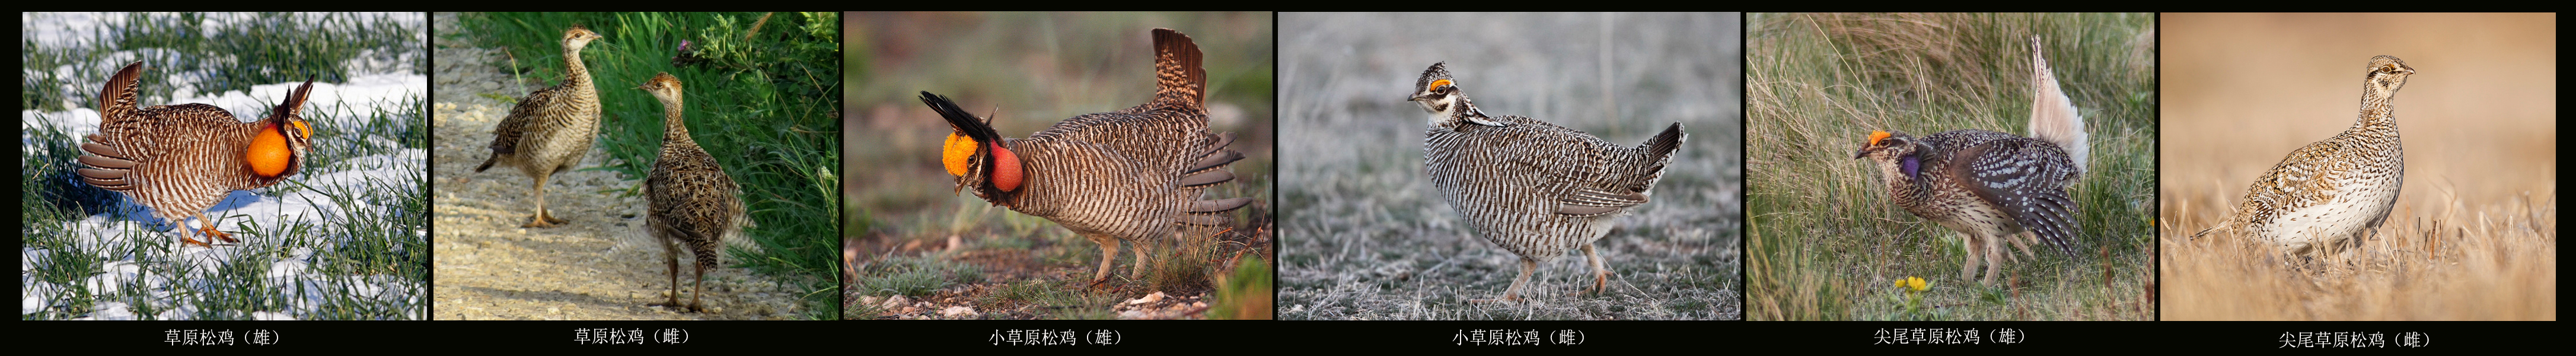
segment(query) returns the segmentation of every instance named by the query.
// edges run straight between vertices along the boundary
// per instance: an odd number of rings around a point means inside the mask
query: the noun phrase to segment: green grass
[[[860,271],[862,277],[851,287],[869,295],[901,295],[917,297],[928,295],[932,292],[961,282],[974,281],[982,278],[982,270],[974,265],[952,261],[914,256],[880,258],[867,269]]]
[[[1747,101],[1748,168],[1765,174],[1748,175],[1750,308],[1755,320],[2027,319],[2148,320],[2155,314],[2142,295],[2152,277],[2150,215],[2154,201],[2155,91],[2152,14],[2017,15],[1997,14],[1871,15],[1850,14],[1749,14]],[[2050,64],[2088,123],[2093,151],[2087,177],[2071,191],[2080,208],[2082,256],[2071,258],[2041,250],[2038,257],[2005,266],[2010,288],[1987,288],[1956,277],[1963,253],[1955,233],[1888,204],[1884,186],[1866,162],[1849,158],[1871,130],[1900,130],[1920,135],[1958,129],[1982,129],[2025,135],[2031,100],[2028,36],[2044,36]],[[1923,301],[1926,312],[1907,312],[1893,280],[1921,276],[1933,284]]]
[[[687,120],[696,143],[713,155],[742,188],[754,227],[746,229],[750,248],[729,247],[725,260],[803,289],[804,318],[827,320],[837,318],[839,206],[833,199],[839,192],[840,83],[838,13],[491,13],[461,17],[484,47],[507,48],[524,83],[550,84],[564,78],[559,37],[570,26],[581,25],[605,37],[587,46],[583,57],[602,99],[601,137],[597,147],[613,159],[598,169],[619,172],[624,179],[640,182],[659,152],[664,112],[658,101],[633,88],[658,73],[669,72],[683,82]],[[707,63],[674,68],[672,61],[682,40],[690,41]],[[639,194],[637,188],[608,193]]]

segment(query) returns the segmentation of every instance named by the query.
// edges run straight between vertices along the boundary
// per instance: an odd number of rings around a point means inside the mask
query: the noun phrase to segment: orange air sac
[[[278,127],[270,126],[259,131],[254,137],[245,154],[245,160],[257,175],[267,177],[273,177],[284,173],[292,161],[292,152]]]
[[[996,144],[988,143],[992,151],[994,160],[994,170],[991,175],[993,184],[998,188],[1007,192],[1015,191],[1022,184],[1023,178],[1022,168],[1016,154]]]

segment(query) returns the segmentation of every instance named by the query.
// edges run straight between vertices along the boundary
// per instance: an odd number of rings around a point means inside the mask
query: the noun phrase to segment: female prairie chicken
[[[216,222],[203,213],[229,192],[271,186],[299,172],[305,164],[311,131],[299,113],[312,87],[311,79],[291,92],[264,119],[244,123],[222,108],[205,104],[189,104],[137,107],[137,89],[142,62],[131,63],[109,78],[99,97],[101,121],[98,133],[85,137],[78,173],[85,183],[124,194],[136,203],[152,208],[155,216],[178,223],[183,244],[205,246],[209,243],[189,238],[183,219],[196,217],[205,224],[198,232],[226,242],[239,242],[216,229]]]
[[[1461,214],[1478,236],[1522,257],[1521,272],[1500,300],[1514,300],[1538,265],[1579,247],[1597,278],[1590,292],[1604,291],[1609,272],[1591,244],[1607,234],[1615,218],[1650,200],[1650,191],[1686,137],[1679,122],[1637,146],[1614,145],[1590,134],[1522,116],[1489,116],[1477,109],[1445,69],[1445,62],[1432,65],[1418,78],[1416,90],[1409,99],[1431,114],[1425,142],[1425,169],[1443,198]]]
[[[2403,152],[2393,114],[2392,97],[2416,71],[2395,56],[2376,56],[2367,65],[2360,114],[2354,125],[2342,133],[2295,150],[2251,184],[2235,213],[2220,225],[2194,234],[2194,238],[2214,233],[2250,236],[2292,254],[2342,251],[2360,242],[2362,237],[2385,222],[2402,187],[2404,176]]]
[[[712,156],[700,148],[691,137],[683,120],[681,83],[669,73],[661,73],[639,88],[649,92],[664,105],[666,116],[662,149],[646,179],[645,194],[648,199],[648,223],[651,233],[666,246],[666,260],[671,281],[670,297],[664,305],[680,310],[699,311],[704,272],[717,266],[719,246],[726,235],[748,221],[739,194],[740,189]],[[694,258],[697,278],[693,285],[692,302],[684,306],[677,303],[677,245],[685,243]]]
[[[1118,111],[1080,115],[1022,139],[1004,139],[989,125],[990,118],[977,118],[944,97],[923,91],[920,99],[953,126],[943,151],[943,165],[956,179],[956,187],[973,191],[977,197],[1021,213],[1049,219],[1102,246],[1103,257],[1092,284],[1104,282],[1122,240],[1138,245],[1133,273],[1141,274],[1151,243],[1174,233],[1179,225],[1220,226],[1227,222],[1221,214],[1250,204],[1251,198],[1200,200],[1205,188],[1234,179],[1223,167],[1244,157],[1240,152],[1225,149],[1234,135],[1210,133],[1204,104],[1206,75],[1200,64],[1201,52],[1189,37],[1172,29],[1153,29],[1159,90],[1151,102]]]
[[[595,88],[579,54],[588,43],[603,36],[577,26],[565,31],[561,40],[568,75],[560,84],[534,92],[521,99],[508,116],[495,128],[490,157],[473,170],[479,173],[497,164],[506,164],[515,167],[533,179],[533,197],[537,205],[535,214],[521,227],[548,227],[567,222],[547,212],[543,186],[551,175],[571,169],[592,146],[598,126],[599,106]]]

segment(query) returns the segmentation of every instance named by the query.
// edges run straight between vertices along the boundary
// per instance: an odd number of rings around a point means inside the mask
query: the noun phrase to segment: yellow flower
[[[1928,290],[1929,284],[1923,279],[1919,277],[1910,277],[1896,282],[1897,286],[1902,289],[1910,289],[1913,291],[1921,291]]]

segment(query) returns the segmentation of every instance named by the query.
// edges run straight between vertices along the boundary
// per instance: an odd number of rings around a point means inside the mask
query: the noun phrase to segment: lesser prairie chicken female
[[[1538,264],[1579,249],[1587,259],[1597,283],[1588,290],[1596,294],[1606,289],[1610,273],[1591,243],[1607,235],[1617,217],[1650,200],[1652,188],[1686,136],[1678,122],[1635,147],[1612,144],[1590,134],[1522,116],[1490,116],[1478,110],[1445,69],[1445,62],[1432,65],[1418,78],[1415,92],[1408,99],[1430,114],[1425,143],[1425,170],[1441,197],[1461,214],[1475,235],[1521,257],[1521,272],[1500,299],[1479,299],[1472,302],[1515,301]]]

